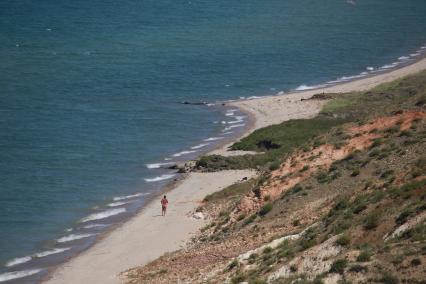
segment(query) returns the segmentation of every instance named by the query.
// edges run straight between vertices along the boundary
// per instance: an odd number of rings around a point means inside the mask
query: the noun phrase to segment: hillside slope
[[[262,283],[426,283],[426,222],[426,71],[416,75],[383,85],[366,92],[342,94],[320,94],[311,99],[328,99],[320,115],[311,119],[290,121],[258,130],[232,146],[233,150],[253,150],[260,154],[230,157],[212,156],[202,157],[198,162],[195,171],[215,171],[223,169],[256,168],[260,173],[259,177],[239,183],[207,197],[197,210],[210,217],[210,222],[185,249],[165,255],[145,266],[127,271],[123,275],[128,283]]]

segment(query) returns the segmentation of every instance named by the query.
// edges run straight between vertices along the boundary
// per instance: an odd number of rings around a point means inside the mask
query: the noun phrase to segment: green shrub
[[[345,234],[341,235],[336,241],[336,245],[337,244],[341,246],[344,246],[345,247],[350,245],[351,239],[349,235]]]
[[[249,257],[248,262],[251,264],[253,264],[256,260],[258,256],[256,253],[252,253]]]
[[[368,272],[368,268],[364,266],[357,264],[354,265],[349,268],[349,271],[357,273],[364,273]]]
[[[329,271],[331,273],[336,273],[343,274],[344,271],[347,265],[348,261],[345,259],[338,259],[333,262]]]
[[[327,173],[321,171],[321,172],[318,173],[316,177],[317,181],[320,183],[324,183],[328,181],[328,178]]]
[[[322,277],[318,276],[312,281],[312,284],[324,284],[324,281],[320,278]]]
[[[360,173],[359,169],[357,169],[353,170],[353,172],[351,174],[352,177],[358,176]]]
[[[341,199],[337,202],[333,208],[333,209],[337,211],[342,210],[343,210],[349,207],[349,201],[348,203],[347,199],[343,198]]]
[[[400,225],[404,224],[407,220],[414,212],[415,211],[409,208],[405,208],[407,209],[404,209],[396,219],[396,221],[395,219],[396,224]]]
[[[305,250],[316,245],[316,241],[315,238],[317,234],[313,228],[309,228],[303,235],[301,239],[299,241],[299,245],[301,246],[301,250]]]
[[[381,178],[383,179],[388,177],[394,174],[394,171],[392,170],[387,170],[381,174],[380,177]]]
[[[401,137],[411,137],[412,135],[412,133],[408,130],[404,130],[400,132],[398,136]]]
[[[418,266],[422,264],[421,260],[418,258],[414,258],[414,260],[413,258],[411,262],[410,262],[412,266]]]
[[[379,146],[383,143],[383,139],[381,138],[377,138],[375,139],[374,139],[372,144],[371,147],[372,148]]]
[[[399,283],[399,279],[391,274],[387,272],[385,272],[379,280],[381,283],[390,284],[397,284]]]
[[[237,259],[235,259],[228,265],[227,269],[229,270],[233,270],[232,269],[239,266],[239,263]]]
[[[273,206],[271,203],[267,203],[269,204],[265,204],[259,211],[259,215],[262,216],[266,215],[268,213],[272,210]]]
[[[366,262],[370,261],[371,256],[371,252],[368,250],[362,250],[359,255],[358,255],[356,260],[359,262]]]
[[[231,283],[233,284],[237,284],[245,281],[247,277],[242,273],[238,273],[238,274],[231,278]]]
[[[307,171],[309,169],[309,165],[305,165],[300,171],[301,172]]]
[[[376,149],[373,149],[373,150],[369,152],[368,156],[370,157],[374,157],[379,155],[380,154],[380,150]]]
[[[273,171],[279,169],[280,165],[281,165],[279,161],[276,161],[272,162],[269,166],[269,170]]]
[[[395,133],[397,133],[399,131],[399,127],[397,126],[392,126],[394,127],[387,128],[385,131],[385,132],[390,134]]]
[[[246,215],[247,214],[243,213],[241,214],[237,217],[237,221],[239,221],[243,220],[246,216]]]
[[[368,215],[367,216],[364,221],[364,227],[366,230],[370,230],[375,229],[378,225],[379,224],[379,220],[380,216],[379,216],[378,212],[373,212]]]
[[[268,246],[269,247],[264,248],[263,251],[264,254],[268,254],[272,252],[274,250],[272,248]]]
[[[353,208],[352,212],[355,214],[358,214],[365,210],[367,207],[367,201],[365,197],[363,196],[356,198],[353,204]]]
[[[244,222],[244,225],[247,225],[251,223],[257,218],[257,214],[252,214],[251,216],[247,218]]]

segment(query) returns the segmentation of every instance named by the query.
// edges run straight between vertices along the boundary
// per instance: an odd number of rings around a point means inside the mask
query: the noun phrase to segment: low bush
[[[333,262],[329,271],[330,273],[334,273],[343,274],[344,271],[347,265],[348,261],[345,259],[338,259]]]
[[[267,203],[269,204],[265,204],[259,211],[259,215],[262,216],[266,215],[268,213],[272,210],[273,206],[271,203]]]
[[[379,222],[380,214],[379,216],[378,212],[373,212],[368,215],[367,216],[364,220],[364,225],[363,225],[366,230],[370,230],[374,229],[378,226]]]
[[[252,214],[251,216],[247,218],[244,222],[244,225],[247,225],[251,223],[257,218],[257,214]]]
[[[389,284],[397,284],[399,283],[399,279],[393,275],[387,272],[385,272],[379,280],[379,282]]]
[[[349,268],[349,271],[357,273],[364,273],[368,272],[368,268],[364,266],[357,264],[354,265]]]
[[[345,247],[350,245],[351,239],[349,235],[345,234],[341,235],[341,236],[337,238],[336,243],[337,244],[341,246],[344,246]]]
[[[371,256],[371,252],[367,250],[362,250],[359,255],[358,255],[356,260],[359,262],[366,262],[370,261]]]
[[[228,265],[227,269],[230,270],[231,270],[239,265],[239,263],[237,259],[235,259]]]

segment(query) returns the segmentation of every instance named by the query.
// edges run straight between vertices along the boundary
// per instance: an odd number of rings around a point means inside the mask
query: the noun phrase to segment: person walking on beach
[[[166,196],[165,194],[162,200],[161,199],[162,211],[162,216],[165,216],[166,214],[167,207],[168,203],[168,201],[166,197]]]

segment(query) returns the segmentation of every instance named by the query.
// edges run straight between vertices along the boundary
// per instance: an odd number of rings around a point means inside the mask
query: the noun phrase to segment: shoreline
[[[226,103],[226,107],[235,107],[248,116],[247,123],[242,132],[238,137],[233,137],[232,141],[217,144],[218,149],[212,151],[207,154],[218,154],[229,155],[229,153],[234,153],[242,154],[238,151],[227,151],[228,146],[257,129],[291,119],[306,118],[314,116],[319,112],[324,101],[313,100],[309,101],[301,101],[301,99],[306,99],[317,93],[327,92],[340,93],[354,91],[364,91],[383,83],[391,81],[417,72],[426,68],[426,58],[422,58],[411,64],[395,69],[358,79],[322,88],[321,87],[303,91],[294,91],[287,93],[280,93],[273,95],[252,99],[235,101]],[[134,223],[136,219],[140,219],[147,209],[152,207],[155,200],[165,192],[171,194],[177,191],[183,183],[191,181],[190,174],[188,177],[184,176],[177,181],[170,182],[161,190],[150,198],[140,210],[127,220],[105,231],[96,241],[92,246],[63,263],[54,268],[48,274],[49,280],[45,283],[75,283],[67,281],[67,275],[80,274],[74,265],[77,259],[85,258],[94,259],[101,259],[104,257],[96,257],[95,248],[111,239],[111,235],[115,234]],[[162,255],[157,251],[157,255],[152,258],[141,261],[133,266],[142,265]],[[101,281],[97,283],[118,283],[118,278],[113,278],[111,282]],[[176,249],[176,245],[174,248],[168,247],[162,253]],[[120,248],[115,245],[112,245],[115,252]],[[191,227],[192,233],[195,233],[198,229]],[[189,235],[185,235],[185,242],[189,240]],[[88,267],[85,267],[86,273],[90,272]],[[122,237],[126,236],[125,232],[121,232]],[[137,257],[138,252],[132,252]],[[110,260],[117,263],[117,260]],[[99,271],[96,271],[99,277]],[[199,224],[199,228],[203,224]]]

